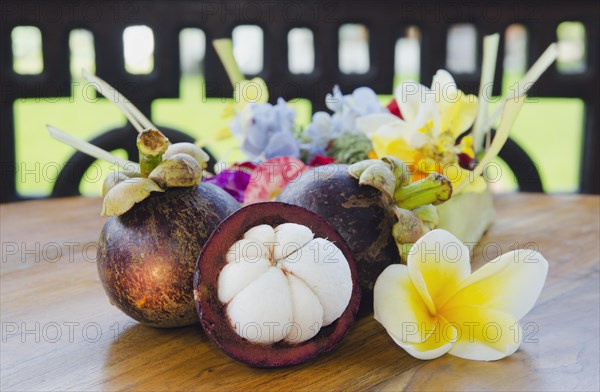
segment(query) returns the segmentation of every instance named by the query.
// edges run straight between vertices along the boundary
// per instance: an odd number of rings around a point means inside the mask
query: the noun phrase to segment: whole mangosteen
[[[111,302],[129,316],[147,325],[158,327],[177,327],[189,325],[197,321],[195,313],[192,286],[195,263],[206,241],[214,229],[229,215],[238,209],[239,205],[232,196],[214,185],[200,182],[203,167],[208,157],[201,149],[193,145],[170,144],[160,131],[147,129],[138,135],[138,146],[140,153],[140,172],[135,174],[118,172],[105,179],[103,215],[112,216],[106,223],[100,236],[97,263],[100,279]]]
[[[102,215],[110,217],[100,235],[97,257],[97,267],[101,282],[111,302],[129,316],[145,324],[157,327],[178,327],[196,323],[192,284],[196,261],[208,237],[221,221],[240,207],[234,198],[216,186],[200,182],[210,156],[199,147],[190,143],[171,143],[139,110],[105,81],[84,71],[83,75],[100,93],[110,91],[114,93],[104,95],[119,107],[138,132],[137,143],[140,164],[118,158],[110,153],[50,126],[47,127],[52,137],[91,156],[119,166],[120,170],[109,174],[104,181]]]
[[[162,193],[155,193],[120,216],[111,217],[105,224],[100,236],[97,265],[101,282],[111,302],[129,316],[147,325],[158,327],[178,327],[192,324],[198,321],[194,306],[193,291],[193,275],[196,261],[206,241],[212,232],[226,217],[239,208],[238,204],[228,193],[211,184],[201,183],[197,186],[169,189]]]

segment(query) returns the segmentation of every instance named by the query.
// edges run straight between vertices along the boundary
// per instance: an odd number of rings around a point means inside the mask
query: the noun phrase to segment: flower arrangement
[[[414,82],[400,83],[390,104],[383,106],[373,90],[364,86],[345,96],[337,86],[325,98],[329,112],[316,112],[306,129],[295,127],[295,111],[280,97],[275,104],[268,103],[266,83],[260,79],[245,80],[235,63],[230,39],[213,42],[234,87],[235,102],[226,109],[231,121],[228,133],[237,139],[246,161],[217,166],[217,173],[206,173],[207,154],[197,145],[171,142],[129,102],[114,100],[138,131],[139,163],[129,162],[49,126],[51,136],[92,156],[115,164],[123,169],[105,179],[103,215],[110,216],[100,241],[99,272],[107,293],[123,311],[144,324],[173,328],[197,321],[196,311],[207,334],[230,356],[255,366],[271,367],[298,364],[334,347],[351,328],[358,311],[374,314],[396,344],[418,359],[433,359],[446,353],[472,360],[498,360],[515,352],[523,339],[519,320],[533,307],[543,288],[549,264],[536,250],[518,250],[501,256],[472,273],[467,242],[477,242],[495,217],[491,196],[483,175],[485,166],[499,153],[524,102],[527,90],[556,58],[556,44],[551,45],[494,113],[487,113],[499,35],[485,37],[481,83],[478,97],[463,93],[446,70],[437,71],[430,88]],[[132,266],[153,271],[142,285],[136,281],[136,273],[127,272]],[[141,253],[108,252],[128,245],[138,240]],[[174,263],[185,267],[154,279],[157,262],[168,272]],[[85,73],[85,77],[103,91],[113,90],[106,82]],[[172,292],[180,302],[160,297]],[[498,122],[495,138],[491,139],[491,128]],[[166,243],[175,249],[162,254]],[[254,335],[249,335],[246,327],[252,324]],[[186,283],[194,279],[193,291]],[[126,277],[114,282],[113,275]]]
[[[415,82],[403,82],[396,88],[393,100],[386,106],[382,105],[374,91],[368,87],[361,87],[349,94],[344,95],[337,85],[325,98],[326,106],[332,113],[316,111],[306,129],[299,129],[294,125],[295,111],[280,97],[275,105],[268,103],[267,87],[262,79],[245,80],[235,61],[230,40],[222,39],[213,42],[234,87],[235,104],[227,109],[231,117],[230,133],[240,141],[240,150],[248,157],[248,162],[233,164],[219,173],[216,179],[205,179],[228,188],[238,200],[246,204],[273,199],[277,192],[266,192],[263,197],[245,199],[243,184],[252,183],[248,178],[256,166],[273,158],[287,157],[295,159],[292,165],[299,165],[297,172],[302,172],[303,168],[333,163],[351,164],[365,159],[389,156],[397,157],[406,163],[411,171],[412,181],[418,181],[433,173],[443,174],[452,182],[455,201],[464,193],[484,193],[487,189],[483,174],[486,165],[496,156],[503,145],[525,99],[527,91],[557,56],[556,44],[552,44],[518,84],[518,88],[506,97],[496,111],[490,115],[488,109],[493,82],[499,36],[495,34],[485,38],[482,71],[479,96],[468,95],[459,89],[450,73],[441,69],[434,75],[431,88]],[[472,236],[458,234],[461,240],[474,243],[484,232],[480,229]],[[499,120],[497,136],[491,141],[491,128]],[[234,176],[231,169],[245,173]],[[279,186],[283,186],[288,182],[279,180]],[[270,180],[262,176],[260,181]],[[236,186],[231,185],[234,177]]]
[[[222,39],[213,42],[234,88],[234,103],[225,110],[231,119],[229,130],[231,135],[239,141],[239,147],[249,161],[234,163],[226,167],[218,166],[221,170],[213,177],[209,177],[204,180],[219,185],[244,204],[273,200],[286,184],[307,168],[334,163],[350,164],[369,158],[373,152],[372,142],[367,135],[358,129],[357,119],[363,116],[388,112],[372,89],[364,86],[345,96],[337,86],[326,97],[326,105],[333,113],[319,112],[314,114],[310,123],[303,131],[295,127],[296,112],[280,97],[275,105],[268,103],[268,93],[266,83],[261,79],[245,80],[234,59],[231,40]],[[270,167],[276,170],[265,170]]]

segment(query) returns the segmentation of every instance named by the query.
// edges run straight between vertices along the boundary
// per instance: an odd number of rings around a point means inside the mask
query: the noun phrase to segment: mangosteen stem
[[[169,145],[169,140],[160,131],[153,129],[146,129],[139,134],[137,138],[137,145],[139,152],[139,159],[141,174],[143,177],[147,177],[153,169],[161,163],[163,154],[165,153]]]
[[[424,205],[430,204],[437,205],[449,199],[452,194],[452,186],[450,180],[444,176],[437,173],[433,173],[428,177],[405,186],[397,187],[394,193],[394,199],[397,205],[401,208],[411,210]]]

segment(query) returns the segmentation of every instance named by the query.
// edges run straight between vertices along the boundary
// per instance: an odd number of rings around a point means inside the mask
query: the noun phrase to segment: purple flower
[[[249,183],[251,176],[251,174],[243,170],[239,169],[230,170],[226,169],[214,176],[209,178],[204,177],[201,181],[213,184],[221,188],[234,197],[239,202],[243,202],[244,197],[244,193]]]

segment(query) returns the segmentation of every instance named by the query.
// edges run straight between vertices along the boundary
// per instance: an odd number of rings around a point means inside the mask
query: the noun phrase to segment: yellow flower
[[[437,172],[447,176],[455,186],[465,181],[478,182],[469,175],[469,171],[461,168],[458,159],[458,154],[464,154],[469,157],[474,158],[472,138],[467,137],[457,144],[457,138],[471,127],[477,114],[478,100],[474,95],[467,95],[458,89],[451,75],[446,70],[439,70],[434,77],[431,89],[415,82],[406,82],[399,85],[395,93],[395,98],[403,118],[401,119],[389,113],[377,113],[357,118],[357,127],[371,138],[376,156],[381,157],[388,155],[395,156],[407,163],[411,169],[414,181],[424,178],[433,172]]]
[[[539,297],[547,275],[548,264],[541,254],[532,250],[518,250],[502,255],[471,274],[469,250],[455,237],[445,230],[432,230],[415,243],[408,256],[407,265],[395,264],[387,267],[379,277],[374,288],[374,307],[375,317],[385,328],[394,341],[411,355],[420,359],[434,359],[446,353],[463,358],[488,361],[500,359],[515,352],[522,341],[522,331],[518,321],[529,312]]]
[[[234,98],[235,104],[233,109],[234,113],[239,113],[241,112],[252,103],[264,103],[268,102],[269,95],[268,94],[268,87],[263,79],[257,77],[250,80],[242,80],[235,84],[234,89]]]

